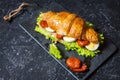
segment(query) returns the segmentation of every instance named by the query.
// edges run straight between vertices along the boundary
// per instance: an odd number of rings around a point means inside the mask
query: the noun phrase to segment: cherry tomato
[[[41,20],[40,23],[41,27],[45,28],[48,27],[47,21],[43,20]]]
[[[79,68],[74,68],[76,69],[69,68],[73,71],[78,72],[83,72],[87,70],[88,69],[86,64],[81,64],[83,65]]]
[[[56,36],[58,39],[62,39],[64,37],[62,35],[58,34],[56,34]]]
[[[82,47],[83,47],[89,44],[89,41],[85,40],[77,40],[78,45]]]
[[[71,57],[67,59],[66,62],[67,66],[73,69],[78,68],[81,66],[81,61],[77,58],[73,57]]]

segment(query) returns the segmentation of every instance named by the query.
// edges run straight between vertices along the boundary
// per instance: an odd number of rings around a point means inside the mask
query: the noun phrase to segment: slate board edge
[[[49,52],[20,23],[19,26],[40,46],[49,54]],[[61,64],[54,56],[50,55],[52,58],[54,58],[64,69],[67,70],[73,77],[76,78],[77,80],[80,80],[80,79],[77,78],[72,72],[69,71],[64,65]],[[82,80],[82,79],[81,80]]]
[[[60,62],[59,63],[59,59],[58,61],[54,56],[50,55],[51,56],[60,64],[63,68],[69,72],[72,76],[78,80],[85,80],[87,78],[95,71],[109,58],[112,54],[111,52],[111,54],[107,56],[107,57],[104,61],[103,63],[102,61],[102,63],[98,65],[98,68],[97,66],[95,70],[88,73],[88,75],[87,73],[85,77],[81,78],[79,78],[76,76],[68,69]],[[31,36],[31,39],[32,37],[35,41],[36,42],[49,54],[48,50],[46,50],[44,46],[37,40],[31,35],[33,34],[31,34],[24,28],[22,24],[19,24],[20,27],[30,36]],[[61,5],[60,4],[54,2],[52,3],[51,3],[48,5],[53,4],[58,4],[60,7]],[[113,53],[116,51],[116,47],[115,50],[114,49]]]

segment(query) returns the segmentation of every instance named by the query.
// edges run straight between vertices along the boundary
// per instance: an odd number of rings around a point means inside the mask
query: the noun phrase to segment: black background
[[[104,23],[101,23],[102,25],[103,26],[95,24],[95,28],[99,30],[107,36],[118,48],[118,50],[96,71],[87,79],[90,80],[119,80],[120,78],[120,67],[119,69],[120,61],[120,53],[119,49],[120,41],[120,25],[119,27],[120,19],[120,1],[118,0],[99,0],[101,1],[95,0],[32,0],[5,0],[1,0],[0,3],[0,80],[74,80],[76,79],[70,75],[72,74],[69,73],[49,55],[28,35],[20,28],[18,24],[25,20],[26,20],[33,15],[32,8],[26,8],[21,11],[18,15],[14,17],[11,23],[6,22],[3,20],[3,16],[7,14],[12,10],[17,8],[22,2],[27,2],[35,4],[34,6],[38,6],[38,9],[44,7],[48,5],[52,2],[56,2],[62,5],[65,9],[70,10],[70,11],[80,15],[84,18],[88,15],[88,18],[85,19],[94,23],[99,23],[101,22],[97,22],[97,20],[92,20],[97,16],[93,15],[96,14],[98,16],[96,13],[101,13],[102,15],[105,19]],[[90,12],[88,8],[92,10]],[[81,12],[84,11],[83,13]]]

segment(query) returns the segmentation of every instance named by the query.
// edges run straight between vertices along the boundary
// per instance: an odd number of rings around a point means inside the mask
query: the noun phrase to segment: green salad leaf
[[[35,28],[36,33],[37,32],[38,32],[46,37],[46,39],[50,39],[52,42],[57,41],[57,38],[52,35],[45,30],[44,28],[37,26]]]
[[[55,58],[60,59],[62,58],[61,54],[57,47],[54,43],[53,43],[49,45],[50,49],[49,47],[49,53],[55,57]]]
[[[87,21],[85,22],[88,27],[93,28],[93,26],[94,26],[91,22]]]
[[[103,34],[99,33],[99,41],[102,45],[104,42],[104,38]]]
[[[78,55],[84,56],[87,57],[93,57],[99,52],[101,51],[99,50],[91,51],[86,49],[86,48],[81,47],[76,43],[78,42],[69,42],[71,43],[67,42],[66,42],[62,40],[58,41],[63,44],[65,46],[66,50],[72,50],[77,51]]]
[[[81,47],[76,43],[78,42],[65,42],[64,40],[58,39],[54,36],[50,34],[50,33],[43,28],[38,26],[40,21],[43,14],[42,12],[41,12],[37,19],[37,23],[36,21],[37,25],[35,28],[35,31],[45,36],[47,40],[48,39],[49,39],[53,42],[57,41],[62,44],[64,45],[66,50],[73,50],[77,52],[78,54],[79,55],[87,57],[94,57],[98,52],[99,54],[100,50],[91,51],[83,47]],[[54,43],[52,43],[51,45],[50,43],[50,48],[49,52],[57,58],[60,59],[61,57],[60,52],[57,47],[57,45],[56,47]],[[99,39],[100,43],[103,43],[104,38],[103,34],[99,34]],[[94,26],[93,25],[92,23],[88,22],[85,23],[90,27]]]
[[[43,12],[40,12],[40,13],[36,21],[38,26],[40,24],[38,23],[42,20],[41,16],[42,18]]]

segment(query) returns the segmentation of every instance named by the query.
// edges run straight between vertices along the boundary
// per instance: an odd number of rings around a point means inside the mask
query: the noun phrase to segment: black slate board
[[[64,58],[62,60],[58,60],[52,56],[56,61],[62,65],[62,67],[63,67],[69,72],[78,80],[84,80],[93,72],[103,63],[116,51],[116,46],[111,42],[106,39],[108,38],[105,38],[105,42],[104,42],[103,46],[100,47],[101,53],[100,53],[93,58],[87,58],[80,56],[76,53],[72,51],[71,52],[65,51],[64,46],[60,44],[58,44],[56,45],[60,47],[58,48],[62,51]],[[43,12],[51,10],[54,11],[58,12],[59,11],[69,11],[67,10],[60,5],[56,3],[54,3],[54,2],[50,4],[41,9],[39,9],[33,12],[33,14],[34,16],[24,21],[20,24],[19,24],[21,28],[37,42],[49,55],[48,51],[49,47],[48,49],[49,43],[52,43],[48,40],[46,40],[44,36],[34,31],[34,29],[36,25],[36,19],[39,14],[39,12]],[[80,59],[84,62],[89,66],[89,70],[85,72],[81,73],[77,73],[73,72],[67,68],[67,66],[65,64],[65,60],[67,57],[71,57],[69,56],[74,56]],[[99,20],[99,16],[95,15],[98,17],[96,17],[98,21],[97,22],[102,22],[100,21],[98,20],[98,18]],[[76,11],[75,13],[77,14],[80,13]],[[104,17],[101,19],[105,19]],[[98,14],[100,15],[99,12]],[[71,10],[70,12],[72,12]],[[104,23],[103,21],[102,23]],[[100,31],[99,29],[98,31]]]

